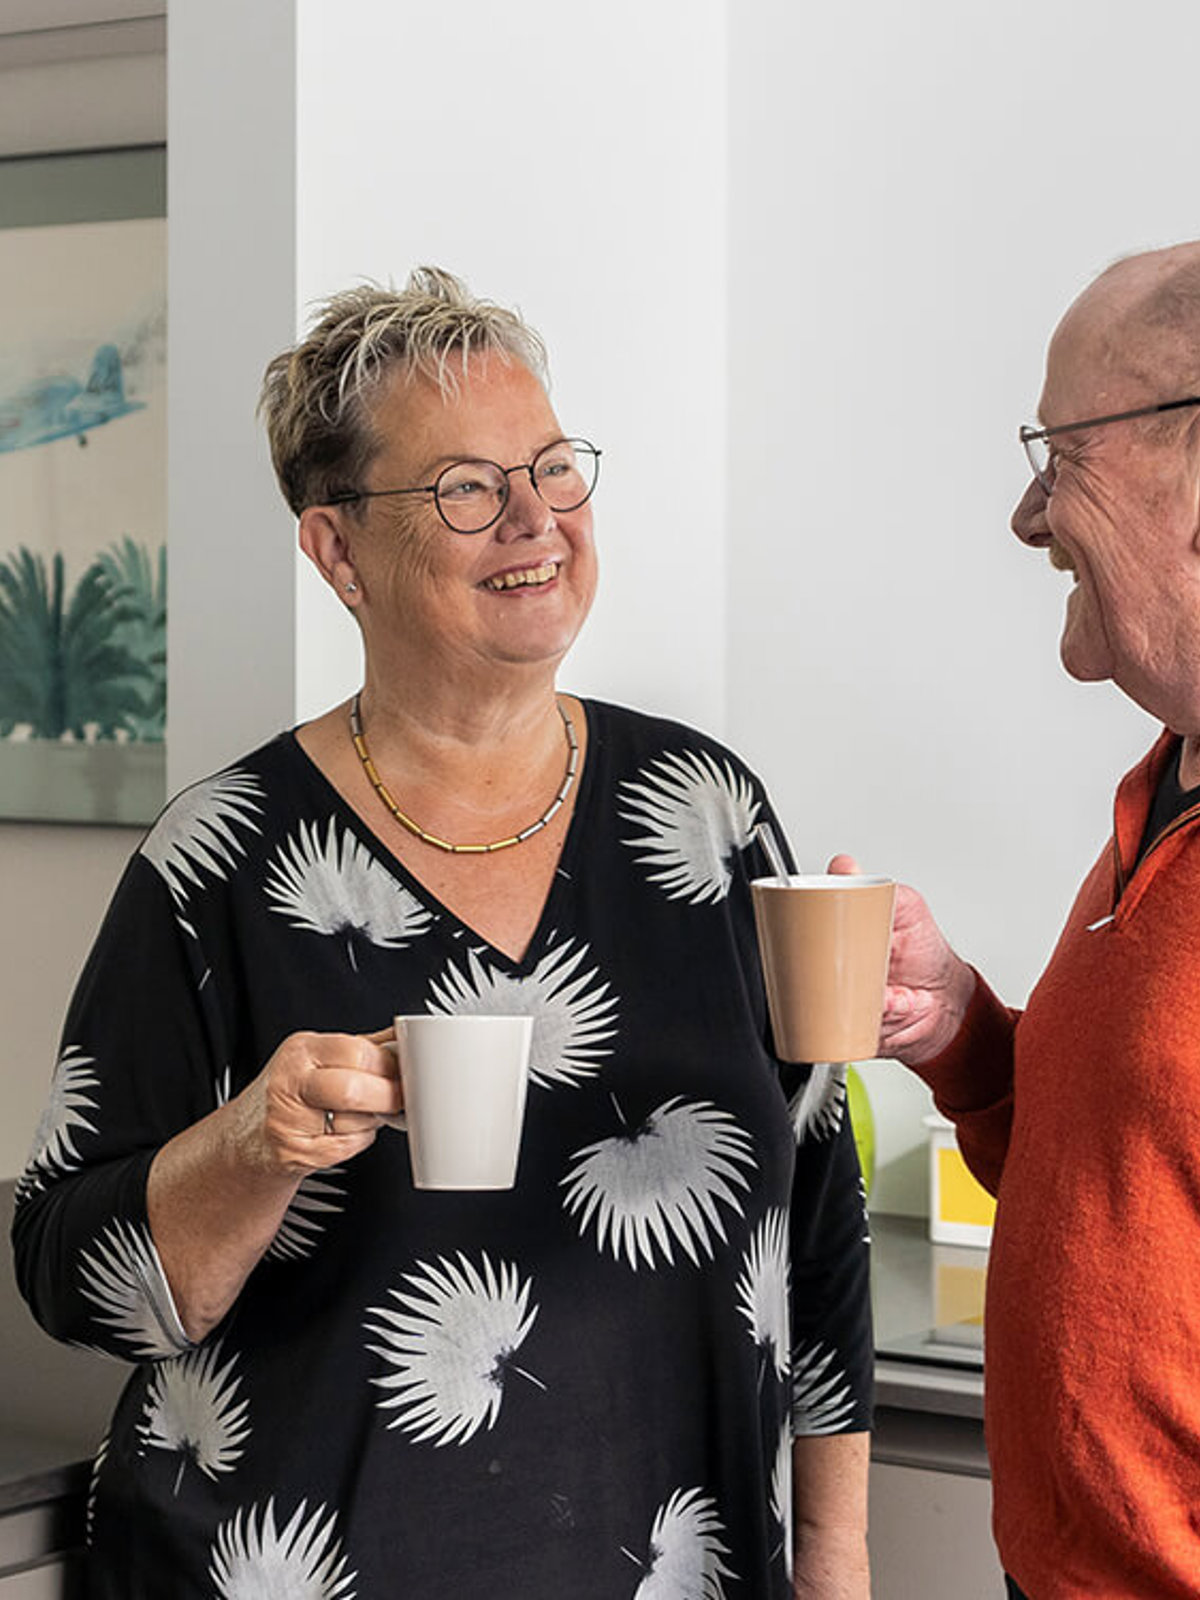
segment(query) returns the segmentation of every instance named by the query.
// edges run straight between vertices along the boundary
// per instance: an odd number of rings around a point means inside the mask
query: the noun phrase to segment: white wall
[[[873,0],[848,8],[740,0],[731,34],[729,733],[768,775],[802,857],[816,867],[838,848],[919,885],[954,940],[1012,1003],[1021,1003],[1046,958],[1074,889],[1107,834],[1112,784],[1156,730],[1110,687],[1078,687],[1060,671],[1056,645],[1067,580],[1012,538],[1006,519],[1026,480],[1015,431],[1036,409],[1045,343],[1066,302],[1115,255],[1197,234],[1193,66],[1200,46],[1200,11],[1188,0],[1150,0],[1136,8],[1023,0],[983,7],[937,0],[901,7]],[[924,1205],[924,1166],[914,1150],[924,1093],[890,1064],[868,1074],[882,1128],[879,1205],[910,1210]]]
[[[565,681],[593,693],[655,705],[714,726],[724,715],[725,40],[721,0],[680,8],[655,9],[620,0],[576,37],[554,0],[528,0],[498,28],[485,0],[400,15],[383,0],[266,0],[249,10],[233,0],[175,0],[171,20],[170,126],[171,262],[171,611],[169,783],[173,788],[352,690],[362,673],[356,630],[295,551],[294,531],[271,480],[264,439],[250,416],[265,361],[297,335],[318,298],[362,278],[402,281],[413,264],[434,260],[463,274],[478,292],[521,305],[549,341],[563,425],[591,437],[605,452],[597,509],[603,576],[601,598]],[[664,493],[663,459],[699,464],[684,470]]]
[[[563,674],[564,686],[660,709],[719,728],[725,709],[724,415],[726,178],[725,6],[718,0],[660,5],[618,0],[579,14],[555,0],[527,0],[499,15],[487,0],[398,11],[388,0],[298,0],[298,292],[301,305],[364,277],[402,282],[412,265],[433,261],[461,274],[478,293],[521,307],[550,345],[554,401],[565,428],[590,438],[605,451],[595,509],[602,589],[593,615]],[[330,681],[350,688],[358,670],[354,656],[322,682],[301,676],[301,710],[328,705]]]

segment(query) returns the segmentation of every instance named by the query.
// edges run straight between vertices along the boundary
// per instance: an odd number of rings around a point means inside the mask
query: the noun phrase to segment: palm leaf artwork
[[[464,1444],[481,1428],[495,1427],[510,1371],[544,1389],[543,1383],[513,1361],[536,1319],[538,1306],[529,1304],[532,1280],[520,1281],[516,1266],[502,1262],[496,1269],[485,1252],[478,1267],[459,1252],[457,1264],[441,1257],[435,1264],[418,1263],[418,1271],[403,1275],[407,1290],[393,1288],[387,1292],[396,1305],[368,1308],[367,1333],[380,1341],[366,1346],[392,1370],[370,1381],[388,1394],[376,1402],[380,1409],[396,1412],[386,1426],[402,1428],[415,1439],[437,1445]]]
[[[323,844],[317,823],[305,824],[278,849],[267,878],[266,891],[270,908],[287,918],[292,926],[320,934],[344,938],[350,967],[357,969],[354,939],[360,937],[379,947],[403,948],[425,933],[433,921],[431,913],[374,858],[368,848],[345,829],[339,837],[336,819],[331,816]]]
[[[159,1293],[166,1294],[164,1275],[147,1226],[120,1220],[112,1222],[81,1257],[80,1277],[83,1296],[98,1309],[97,1322],[114,1330],[136,1360],[153,1360],[179,1355],[182,1345],[159,1303]]]
[[[344,1183],[345,1169],[338,1165],[306,1176],[302,1179],[265,1254],[268,1260],[298,1260],[310,1257],[319,1245],[329,1220],[343,1212],[347,1190]]]
[[[781,1530],[781,1540],[772,1557],[782,1554],[789,1580],[793,1571],[793,1449],[790,1427],[785,1423],[781,1431],[771,1478],[771,1511]]]
[[[43,1186],[44,1178],[70,1172],[80,1165],[81,1157],[74,1141],[77,1136],[96,1133],[96,1126],[85,1113],[96,1109],[97,1101],[89,1096],[99,1087],[99,1081],[92,1069],[96,1063],[75,1046],[69,1044],[62,1052],[52,1076],[48,1099],[36,1130],[30,1155],[16,1190],[17,1203]]]
[[[738,1580],[722,1559],[731,1553],[722,1541],[726,1533],[712,1496],[697,1488],[676,1490],[658,1510],[650,1532],[647,1554],[644,1560],[623,1546],[622,1552],[646,1572],[635,1592],[634,1600],[725,1600],[725,1579]]]
[[[760,807],[748,779],[706,752],[687,750],[658,757],[633,780],[624,781],[619,787],[622,820],[643,828],[642,832],[621,842],[635,850],[651,881],[661,886],[668,897],[696,904],[723,900],[730,890],[734,852],[744,851],[752,840]]]
[[[847,1069],[845,1064],[820,1062],[812,1065],[809,1076],[800,1089],[791,1098],[788,1106],[797,1145],[803,1144],[808,1137],[821,1141],[836,1136],[842,1124],[847,1102]]]
[[[124,620],[114,629],[114,642],[127,648],[147,669],[139,710],[126,715],[122,724],[137,741],[162,741],[165,731],[167,687],[166,667],[167,573],[166,545],[159,545],[155,556],[144,546],[127,537],[99,555],[95,563],[102,574],[114,603],[123,608]]]
[[[140,711],[151,670],[120,637],[121,630],[136,615],[128,600],[113,591],[99,563],[90,564],[68,595],[62,552],[54,553],[48,569],[45,559],[23,545],[0,562],[0,736],[9,737],[18,727],[27,727],[35,738],[56,740],[68,736],[77,740],[115,738]]]
[[[845,1430],[852,1423],[855,1408],[853,1393],[843,1370],[836,1365],[834,1352],[818,1343],[796,1348],[792,1358],[792,1387],[791,1432],[797,1437],[826,1435]]]
[[[775,1208],[768,1213],[755,1229],[746,1252],[743,1270],[737,1284],[738,1306],[763,1357],[774,1366],[778,1379],[785,1380],[790,1367],[789,1292],[790,1270],[788,1246],[788,1215],[782,1208]]]
[[[189,1462],[211,1479],[233,1470],[244,1452],[243,1445],[251,1431],[246,1416],[249,1401],[238,1396],[240,1384],[234,1357],[220,1366],[221,1340],[156,1365],[146,1391],[139,1434],[146,1445],[179,1455],[179,1465],[174,1487],[178,1494],[184,1470]]]
[[[193,887],[203,887],[206,875],[219,880],[227,879],[245,853],[246,843],[240,832],[258,833],[263,791],[256,777],[233,767],[183,791],[167,807],[141,846],[140,853],[163,877],[179,912],[181,925],[192,934],[195,930],[183,914]]]
[[[655,1270],[659,1256],[674,1265],[673,1247],[677,1245],[696,1266],[702,1256],[713,1258],[716,1239],[726,1243],[725,1224],[718,1206],[723,1205],[740,1218],[745,1212],[735,1189],[749,1189],[746,1172],[756,1170],[751,1139],[730,1114],[710,1103],[676,1097],[653,1110],[640,1125],[581,1149],[573,1155],[574,1166],[561,1183],[567,1189],[563,1207],[575,1217],[582,1236],[594,1225],[596,1246],[636,1270],[642,1261]]]
[[[282,1529],[276,1525],[273,1496],[263,1507],[243,1508],[230,1520],[220,1525],[211,1551],[209,1572],[218,1600],[354,1600],[356,1572],[347,1571],[348,1562],[336,1533],[337,1514],[319,1505],[305,1523],[306,1501],[301,1501],[289,1522]]]
[[[531,1015],[535,1018],[530,1057],[530,1081],[543,1087],[575,1086],[598,1073],[616,1032],[616,1001],[595,967],[582,968],[589,952],[586,944],[577,947],[569,940],[550,949],[529,975],[516,976],[488,968],[474,951],[468,952],[466,970],[462,973],[451,963],[432,987],[428,1009],[433,1013],[459,1015]]]

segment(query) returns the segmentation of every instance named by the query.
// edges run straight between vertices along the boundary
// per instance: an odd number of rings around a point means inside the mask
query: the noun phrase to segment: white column
[[[262,371],[270,356],[293,340],[296,324],[295,152],[296,142],[294,0],[171,0],[168,73],[169,235],[169,673],[168,786],[173,790],[225,763],[295,719],[295,562],[293,522],[274,483],[262,431],[254,414]]]

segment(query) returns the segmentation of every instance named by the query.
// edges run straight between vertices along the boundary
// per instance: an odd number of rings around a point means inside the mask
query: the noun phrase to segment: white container
[[[938,1243],[986,1247],[990,1245],[996,1201],[978,1182],[968,1168],[958,1147],[953,1124],[938,1113],[922,1119],[929,1132],[930,1196],[929,1232],[931,1240]]]

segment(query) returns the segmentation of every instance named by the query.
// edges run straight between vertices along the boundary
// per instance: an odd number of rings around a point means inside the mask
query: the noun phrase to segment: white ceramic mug
[[[421,1014],[397,1016],[394,1021],[405,1112],[388,1122],[408,1133],[414,1187],[429,1190],[494,1190],[514,1187],[523,1121],[533,1023],[531,1016]]]

